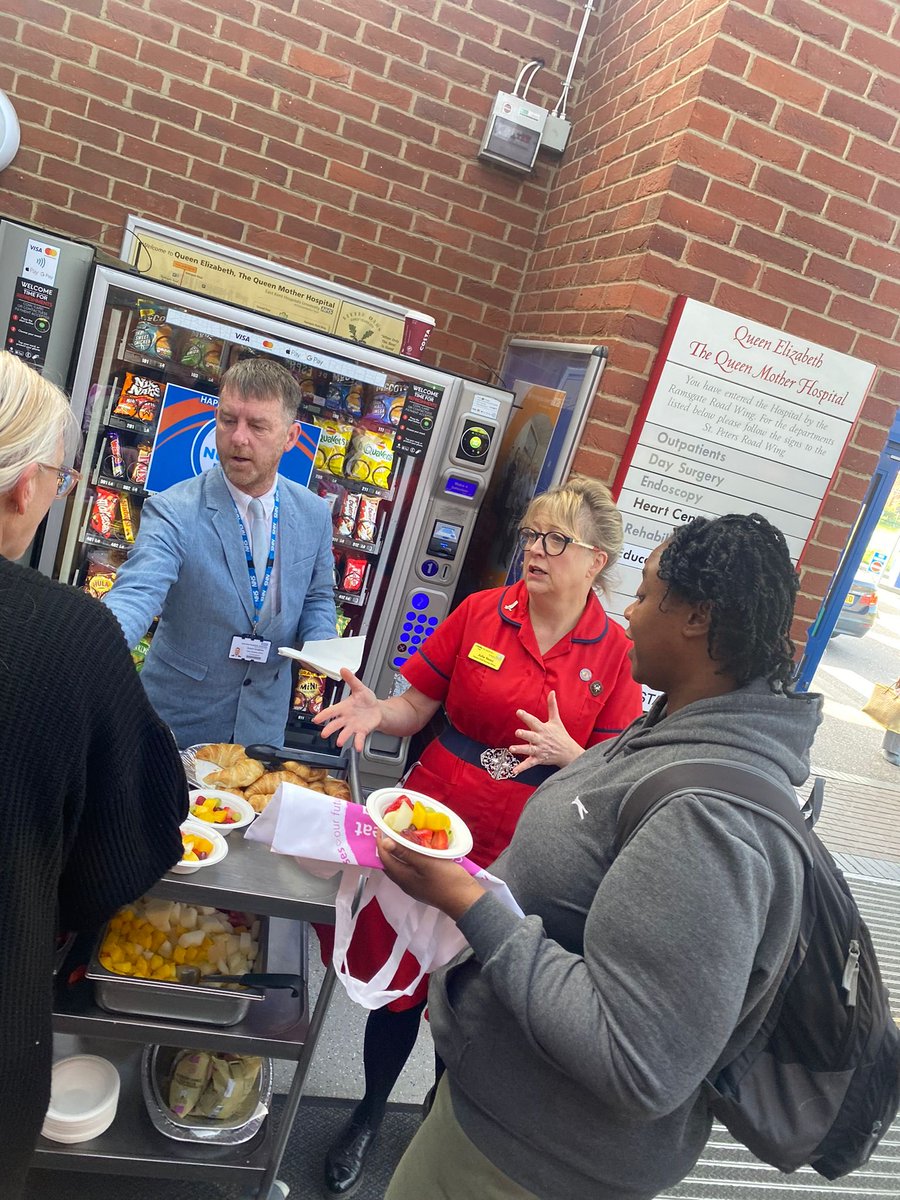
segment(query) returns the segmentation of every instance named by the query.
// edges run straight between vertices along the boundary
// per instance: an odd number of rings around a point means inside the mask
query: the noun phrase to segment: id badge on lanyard
[[[253,623],[250,635],[235,635],[232,639],[228,658],[237,660],[264,663],[268,660],[272,642],[255,636],[270,584],[274,565],[279,515],[279,498],[277,488],[275,494],[268,552],[263,579],[260,585],[247,532],[239,510],[235,507],[247,564],[253,608]]]

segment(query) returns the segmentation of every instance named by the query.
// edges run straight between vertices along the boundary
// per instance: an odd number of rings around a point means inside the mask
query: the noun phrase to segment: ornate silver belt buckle
[[[483,768],[496,780],[507,780],[513,778],[513,771],[519,765],[520,761],[508,748],[490,748],[480,753],[480,761]]]

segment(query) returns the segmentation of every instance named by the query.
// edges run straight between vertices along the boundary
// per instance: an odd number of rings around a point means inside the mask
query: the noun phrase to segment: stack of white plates
[[[100,1136],[112,1123],[116,1113],[120,1084],[119,1075],[113,1064],[102,1058],[91,1055],[77,1055],[57,1061],[52,1067],[51,1098],[42,1129],[43,1136],[60,1143],[77,1143]]]

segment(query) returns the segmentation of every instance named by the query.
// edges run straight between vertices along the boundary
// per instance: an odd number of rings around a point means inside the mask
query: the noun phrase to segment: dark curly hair
[[[732,514],[713,519],[698,517],[677,528],[662,550],[658,565],[659,578],[682,599],[695,603],[708,602],[712,611],[707,643],[710,655],[720,666],[719,673],[731,675],[741,687],[754,678],[765,677],[774,691],[787,690],[794,674],[794,645],[789,634],[799,582],[783,534],[760,514]]]

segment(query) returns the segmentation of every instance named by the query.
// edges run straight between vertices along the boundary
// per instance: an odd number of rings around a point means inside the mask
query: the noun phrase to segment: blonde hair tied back
[[[582,476],[571,476],[568,481],[534,498],[530,503],[521,522],[523,526],[531,526],[536,519],[542,518],[577,539],[598,547],[607,553],[608,561],[595,579],[595,586],[604,588],[607,575],[612,571],[622,550],[624,539],[622,518],[609,489],[601,482]]]
[[[64,392],[15,355],[0,349],[0,494],[6,493],[13,487],[27,467],[37,462],[52,462],[60,439],[66,440],[77,428],[68,400]]]

